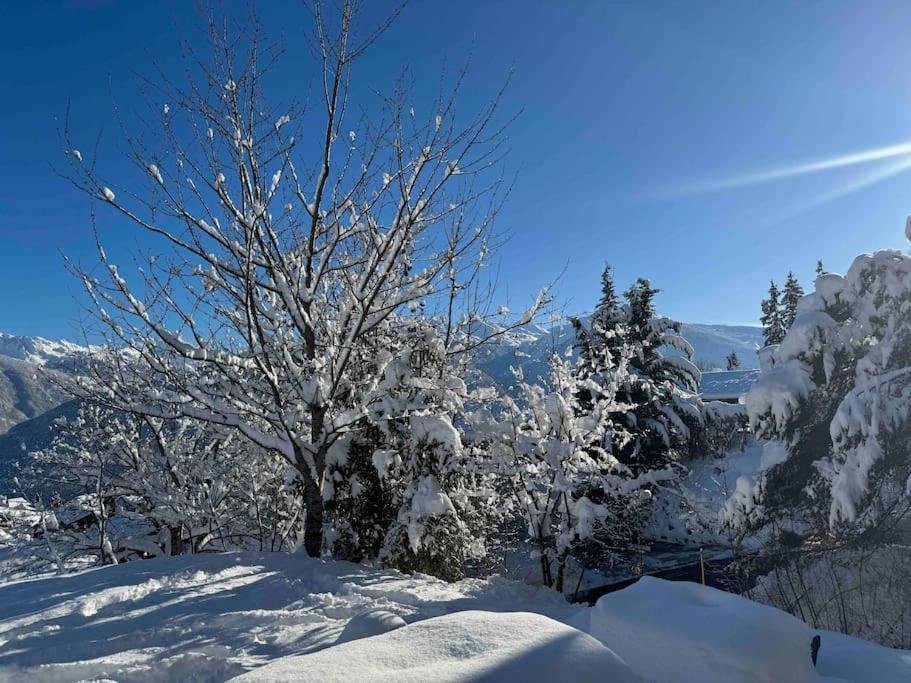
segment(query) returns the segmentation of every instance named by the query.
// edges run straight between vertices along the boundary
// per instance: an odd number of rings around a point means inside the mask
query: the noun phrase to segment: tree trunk
[[[308,475],[305,481],[305,499],[306,505],[304,529],[304,546],[308,556],[316,558],[321,557],[323,536],[323,502],[321,493],[318,487]]]
[[[549,554],[543,539],[539,539],[538,542],[540,554],[540,560],[542,575],[542,584],[546,587],[550,588],[553,584],[551,572],[551,568]]]
[[[322,478],[325,470],[326,456],[325,447],[318,447],[314,455],[316,480],[301,454],[297,454],[300,474],[304,481],[306,506],[304,528],[304,546],[308,556],[317,558],[321,557],[322,551],[324,515],[324,506],[321,489]],[[322,438],[326,411],[323,406],[311,408],[311,440],[312,444],[318,444]]]
[[[168,529],[170,541],[170,556],[177,556],[181,554],[183,550],[182,535],[182,531],[180,526],[175,527],[170,525]]]
[[[564,590],[565,566],[567,557],[565,553],[561,553],[558,559],[558,567],[557,576],[554,588],[559,593],[563,594]]]

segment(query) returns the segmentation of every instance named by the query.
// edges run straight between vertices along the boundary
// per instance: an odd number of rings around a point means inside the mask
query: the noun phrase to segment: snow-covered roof
[[[736,400],[745,394],[752,386],[758,378],[761,371],[757,369],[708,372],[702,373],[699,389],[699,393],[704,400]]]

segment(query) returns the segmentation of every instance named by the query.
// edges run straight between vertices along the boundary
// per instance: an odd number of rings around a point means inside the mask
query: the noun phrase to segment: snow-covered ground
[[[495,681],[585,680],[702,681],[911,681],[911,654],[824,632],[818,670],[810,665],[810,628],[785,613],[698,585],[645,579],[629,589],[603,597],[593,609],[569,604],[552,592],[497,578],[447,583],[434,579],[290,554],[242,554],[188,556],[146,561],[0,586],[0,681],[222,681],[249,671],[252,680],[476,680]]]

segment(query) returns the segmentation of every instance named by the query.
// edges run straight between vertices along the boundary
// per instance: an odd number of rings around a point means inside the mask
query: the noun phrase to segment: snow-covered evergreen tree
[[[828,273],[816,279],[815,290],[800,302],[795,321],[745,400],[753,428],[760,437],[780,439],[787,445],[787,458],[768,470],[759,481],[737,486],[750,491],[740,507],[748,506],[748,517],[758,524],[774,523],[800,538],[881,532],[911,510],[911,368],[911,257],[898,251],[887,250],[857,257],[845,276]]]
[[[330,452],[332,472],[326,492],[334,528],[334,552],[355,559],[375,559],[407,571],[419,571],[451,579],[460,578],[464,562],[482,557],[485,551],[485,535],[490,529],[489,516],[495,512],[489,479],[478,465],[476,449],[465,443],[455,424],[461,418],[468,395],[465,382],[452,373],[444,342],[430,322],[412,318],[408,323],[408,335],[387,338],[374,360],[382,377],[375,387],[368,388],[368,413],[346,437],[338,441]]]
[[[696,395],[701,374],[692,362],[693,348],[680,334],[680,323],[656,315],[654,297],[657,292],[647,280],[640,279],[625,293],[628,331],[626,339],[632,350],[630,363],[631,373],[635,378],[628,388],[630,403],[637,405],[631,416],[635,427],[635,438],[624,454],[624,460],[631,468],[660,466],[679,460],[687,451],[694,431],[701,422],[701,403]],[[664,354],[661,349],[674,348],[680,355]]]
[[[621,390],[621,401],[635,407],[622,418],[634,436],[616,456],[634,470],[641,467],[647,469],[676,461],[685,451],[701,420],[701,404],[696,395],[701,373],[692,361],[693,349],[680,334],[680,323],[656,315],[654,297],[657,292],[648,281],[640,278],[625,294],[625,305],[615,296],[610,268],[606,268],[602,280],[602,297],[594,310],[589,328],[579,319],[573,321],[579,358],[576,371],[583,380],[611,372],[616,359],[628,353],[630,373]],[[663,349],[674,348],[679,355],[664,354]]]
[[[784,336],[785,330],[779,299],[780,294],[777,285],[771,280],[768,292],[769,295],[767,299],[763,300],[761,305],[762,313],[760,320],[763,328],[763,335],[766,346],[778,344]]]
[[[574,320],[578,360],[571,370],[578,393],[574,400],[578,415],[590,415],[597,408],[591,387],[612,386],[613,409],[604,414],[608,433],[621,438],[611,438],[608,453],[624,468],[624,475],[634,480],[661,471],[664,482],[671,480],[678,462],[690,454],[703,426],[702,404],[696,393],[701,374],[692,361],[692,347],[679,335],[680,324],[656,315],[654,297],[657,292],[647,280],[640,279],[625,293],[626,303],[622,303],[615,293],[611,272],[607,267],[602,278],[602,294],[588,327],[579,319]],[[612,540],[614,547],[631,541],[640,534],[650,515],[647,495],[651,490],[647,482],[635,489],[641,494],[635,504],[628,499],[626,516],[621,533]],[[674,348],[679,355],[664,354],[661,349]],[[601,502],[598,494],[592,494],[591,499]]]
[[[798,305],[800,300],[803,296],[804,292],[802,287],[792,272],[789,272],[782,292],[781,307],[781,316],[783,329],[785,333],[791,326],[796,318]]]

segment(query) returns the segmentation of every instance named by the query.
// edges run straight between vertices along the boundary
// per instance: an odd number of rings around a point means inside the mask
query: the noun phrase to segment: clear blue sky
[[[857,253],[883,247],[905,248],[904,219],[911,210],[911,178],[909,156],[893,156],[755,183],[720,185],[746,176],[911,142],[911,5],[907,2],[552,2],[413,0],[355,77],[362,87],[382,87],[404,63],[412,65],[420,93],[434,91],[442,61],[459,64],[473,51],[466,105],[481,103],[515,69],[503,110],[522,114],[512,128],[506,169],[519,177],[498,225],[514,236],[500,256],[500,280],[517,306],[566,267],[558,292],[571,312],[591,308],[604,262],[612,262],[621,286],[642,274],[663,290],[658,303],[663,313],[692,322],[753,323],[770,276],[780,281],[790,268],[808,285],[818,257],[832,270],[844,270]],[[0,331],[56,337],[74,336],[78,288],[62,266],[62,253],[81,260],[92,258],[88,200],[53,173],[63,151],[55,131],[70,99],[72,136],[90,148],[100,131],[109,168],[117,169],[115,103],[128,109],[137,104],[137,74],[150,74],[152,58],[177,75],[178,36],[202,39],[192,2],[75,1],[56,3],[11,2],[4,6],[0,42]],[[299,48],[305,15],[297,1],[261,3],[265,28],[281,32],[292,53]],[[135,233],[103,221],[105,241],[124,251],[135,245]],[[283,79],[289,95],[305,96],[308,79],[291,60]]]

